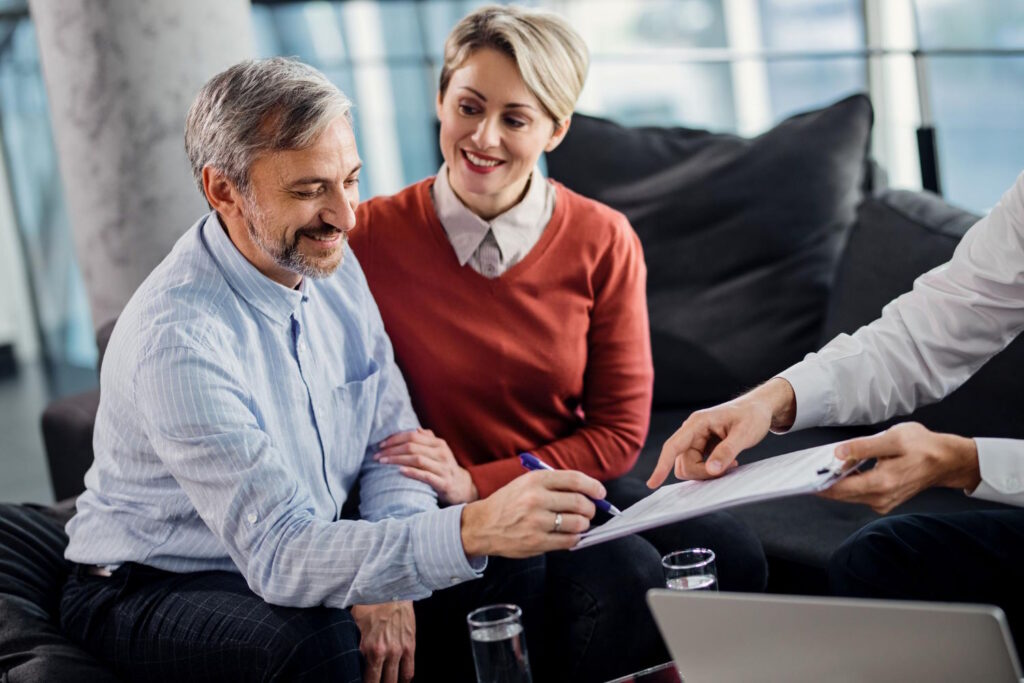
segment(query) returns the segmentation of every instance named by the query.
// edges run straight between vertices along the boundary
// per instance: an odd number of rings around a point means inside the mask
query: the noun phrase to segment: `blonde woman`
[[[554,149],[565,136],[588,69],[588,52],[580,36],[557,15],[510,6],[479,8],[459,22],[447,39],[436,105],[444,163],[438,173],[391,196],[371,199],[359,207],[351,244],[367,276],[424,429],[393,436],[380,445],[379,460],[434,488],[443,504],[463,503],[486,497],[524,472],[517,455],[526,450],[556,468],[579,470],[605,482],[610,502],[624,507],[647,493],[643,483],[622,478],[634,465],[648,428],[653,378],[645,290],[646,271],[640,243],[625,216],[543,177],[536,165],[541,154]],[[731,517],[719,515],[574,553],[550,553],[536,579],[543,582],[546,636],[528,624],[530,648],[547,643],[542,673],[580,680],[605,679],[666,657],[645,605],[644,591],[663,582],[659,556],[667,550],[707,544],[719,551],[722,587],[737,590],[763,588],[765,572],[764,554],[752,533]],[[569,508],[551,520],[552,533],[580,533],[588,521]],[[417,672],[428,671],[420,660],[443,645],[427,643],[422,632],[417,649]]]

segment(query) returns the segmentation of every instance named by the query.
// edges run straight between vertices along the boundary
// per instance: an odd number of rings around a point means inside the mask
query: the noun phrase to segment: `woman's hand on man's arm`
[[[430,430],[420,428],[414,431],[403,432],[390,436],[382,442],[374,458],[381,463],[398,465],[402,474],[431,486],[436,491],[441,502],[450,505],[473,502],[480,497],[469,471],[459,465],[446,441],[438,437]]]

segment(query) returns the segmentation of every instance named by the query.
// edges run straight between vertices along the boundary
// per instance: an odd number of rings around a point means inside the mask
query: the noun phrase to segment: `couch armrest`
[[[92,436],[99,400],[99,390],[69,396],[53,401],[44,410],[41,423],[52,486],[57,500],[75,496],[84,490],[84,475],[93,462]]]

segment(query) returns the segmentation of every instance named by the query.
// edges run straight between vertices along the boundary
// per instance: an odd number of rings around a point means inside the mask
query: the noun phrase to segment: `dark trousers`
[[[361,681],[359,631],[347,609],[291,608],[270,605],[250,591],[241,575],[223,572],[177,574],[128,563],[108,577],[96,577],[77,570],[67,581],[62,601],[62,624],[66,633],[112,667],[117,675],[127,681]],[[466,614],[483,605],[510,602],[521,606],[534,681],[600,681],[669,659],[644,602],[646,590],[661,583],[656,553],[635,536],[574,553],[564,552],[520,560],[490,558],[484,578],[448,588],[414,604],[417,623],[416,681],[475,681]]]
[[[673,549],[705,545],[716,550],[721,587],[731,590],[760,590],[765,582],[765,558],[754,535],[730,515],[715,514],[573,552],[566,551],[520,560],[491,557],[482,579],[453,586],[415,603],[417,623],[416,679],[420,681],[475,681],[466,615],[482,605],[510,602],[521,606],[534,681],[602,681],[669,660],[644,598],[648,589],[664,585],[660,556]],[[219,572],[176,574],[128,563],[107,579],[76,572],[67,582],[62,602],[62,622],[67,634],[105,661],[125,680],[166,681],[360,681],[359,632],[347,609],[299,609],[269,605],[250,591],[241,575]],[[642,482],[609,482],[609,498],[621,508],[648,493]]]
[[[929,515],[923,514],[903,515],[880,519],[851,536],[832,556],[829,568],[830,589],[834,594],[844,596],[997,604],[1005,611],[1019,652],[1024,641],[1024,593],[1021,589],[1021,578],[1024,571],[1024,509],[977,511]]]
[[[90,576],[79,568],[68,578],[61,601],[61,621],[65,633],[108,664],[125,681],[213,682],[248,681],[362,681],[358,629],[348,610],[323,608],[301,609],[270,605],[251,592],[241,575],[227,572],[171,573],[128,562],[108,577]]]

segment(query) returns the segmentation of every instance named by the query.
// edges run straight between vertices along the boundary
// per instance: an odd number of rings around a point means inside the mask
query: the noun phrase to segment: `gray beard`
[[[246,217],[246,223],[249,234],[255,244],[271,257],[278,266],[303,277],[308,277],[314,279],[322,279],[331,276],[341,264],[340,259],[338,264],[327,267],[320,266],[306,257],[299,249],[298,245],[301,230],[295,233],[290,242],[283,236],[276,244],[261,227],[257,227],[256,221],[263,222],[261,213],[254,203],[250,203],[250,212],[256,220]],[[347,234],[342,233],[342,249],[344,249],[348,238]]]

